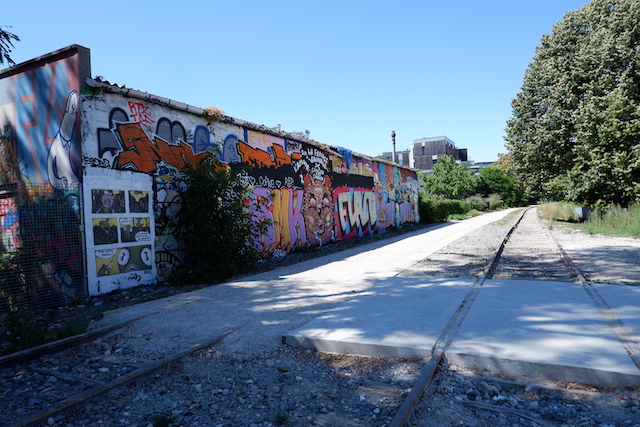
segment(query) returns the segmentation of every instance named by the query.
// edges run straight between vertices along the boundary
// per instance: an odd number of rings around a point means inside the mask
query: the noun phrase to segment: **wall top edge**
[[[35,68],[40,67],[63,58],[71,56],[77,53],[81,53],[89,57],[90,53],[89,49],[80,45],[74,44],[32,59],[12,66],[6,69],[0,70],[0,79],[8,77]]]
[[[92,88],[105,92],[118,94],[142,100],[207,118],[207,113],[205,109],[137,90],[98,79],[91,78],[87,78],[85,83]],[[221,115],[219,122],[235,125],[295,141],[307,143],[339,155],[339,147],[327,144],[308,138],[303,138],[298,135],[262,125],[225,115]],[[374,158],[374,157],[351,151],[354,156],[368,160],[374,161],[391,165],[410,171],[417,171],[417,169],[407,167],[384,159]]]

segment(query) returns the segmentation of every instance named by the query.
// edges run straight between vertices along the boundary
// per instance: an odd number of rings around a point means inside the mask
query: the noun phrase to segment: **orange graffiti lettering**
[[[120,169],[131,169],[146,173],[150,173],[157,170],[157,165],[163,161],[167,164],[176,168],[180,171],[184,171],[187,164],[200,161],[207,154],[203,153],[196,155],[194,153],[192,147],[187,144],[180,142],[179,145],[172,145],[161,139],[155,138],[151,142],[139,123],[132,123],[128,124],[119,124],[117,127],[125,150],[119,153],[115,168]]]
[[[292,158],[299,158],[299,153],[295,153],[291,156],[287,154],[282,146],[278,145],[273,145],[265,151],[252,147],[248,144],[242,141],[239,141],[238,146],[238,151],[241,155],[244,162],[255,167],[261,167],[278,168],[287,164],[291,164]]]

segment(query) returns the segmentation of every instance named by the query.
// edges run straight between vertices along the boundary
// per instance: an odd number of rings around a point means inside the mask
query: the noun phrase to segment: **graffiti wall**
[[[41,183],[48,182],[53,189],[70,190],[80,184],[80,122],[79,118],[80,88],[89,72],[84,65],[88,60],[88,50],[78,46],[74,46],[13,68],[0,73],[0,129],[13,133],[15,142],[15,153],[20,179],[27,183]]]
[[[84,96],[82,101],[83,133],[83,165],[87,176],[102,170],[117,170],[148,175],[153,179],[153,205],[155,228],[155,258],[159,280],[167,278],[173,268],[184,261],[183,228],[179,222],[180,198],[177,178],[187,163],[201,159],[207,150],[218,149],[221,161],[240,171],[244,187],[251,189],[249,203],[257,215],[256,220],[267,224],[257,242],[264,257],[283,256],[303,246],[324,244],[383,232],[389,228],[417,221],[418,182],[414,171],[355,155],[347,149],[322,145],[309,141],[289,138],[276,131],[239,126],[225,122],[208,123],[204,118],[148,102],[133,100],[111,92],[93,96]],[[109,229],[117,229],[117,222],[97,224],[105,229],[105,240]]]
[[[23,278],[33,276],[34,283],[21,284],[23,289],[35,289],[36,299],[45,294],[51,294],[53,299],[62,303],[71,298],[82,297],[84,290],[84,267],[79,188],[81,184],[80,97],[81,86],[90,73],[88,49],[78,46],[71,46],[0,72],[0,185],[3,196],[0,217],[2,224],[0,235],[3,253],[20,253],[20,259],[32,264],[23,266]]]

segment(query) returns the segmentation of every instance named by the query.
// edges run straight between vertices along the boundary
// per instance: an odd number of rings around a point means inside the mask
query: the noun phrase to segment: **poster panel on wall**
[[[84,196],[90,209],[85,210],[87,229],[87,266],[88,286],[90,295],[101,295],[115,290],[155,283],[156,273],[154,246],[154,223],[152,197],[152,178],[146,174],[98,168],[91,168],[84,178]]]

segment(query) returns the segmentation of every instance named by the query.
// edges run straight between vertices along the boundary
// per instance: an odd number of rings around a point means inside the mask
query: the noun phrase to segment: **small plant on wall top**
[[[187,230],[187,252],[185,264],[174,273],[173,281],[177,284],[213,283],[221,281],[247,269],[254,265],[259,256],[256,244],[260,226],[253,219],[248,203],[243,203],[249,190],[241,186],[238,174],[219,161],[217,155],[210,153],[200,163],[190,165],[184,175],[183,179],[185,184],[182,194],[183,205],[179,214]]]

